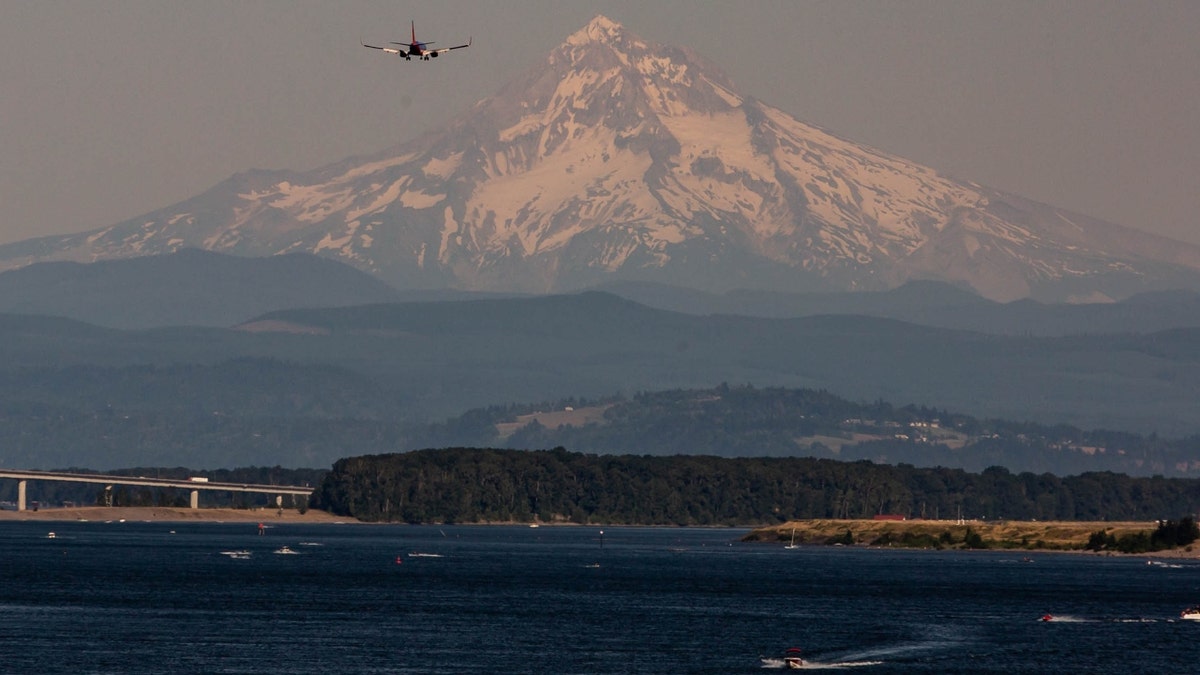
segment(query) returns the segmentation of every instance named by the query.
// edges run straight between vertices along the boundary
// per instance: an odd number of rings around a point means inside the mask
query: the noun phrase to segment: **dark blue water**
[[[1148,566],[1145,559],[1046,554],[1025,563],[1012,553],[892,551],[831,548],[784,549],[780,546],[736,542],[742,531],[606,528],[584,527],[425,527],[360,525],[278,526],[259,537],[255,524],[57,523],[0,522],[0,672],[23,673],[653,673],[761,673],[788,646],[802,647],[813,666],[879,673],[1042,672],[1143,673],[1190,672],[1200,663],[1200,623],[1175,620],[1182,607],[1200,602],[1200,562]],[[245,549],[250,558],[238,560],[221,552]],[[1037,620],[1048,611],[1062,620],[1046,623]],[[286,544],[296,555],[272,553]]]

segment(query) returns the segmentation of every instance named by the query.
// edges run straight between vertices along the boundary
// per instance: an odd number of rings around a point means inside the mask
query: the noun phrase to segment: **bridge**
[[[0,478],[18,479],[18,511],[26,511],[26,496],[27,482],[31,480],[106,484],[106,486],[119,485],[134,486],[165,487],[190,490],[190,508],[198,509],[200,490],[269,494],[276,494],[276,504],[281,504],[283,495],[303,496],[308,498],[314,490],[310,487],[218,482],[210,481],[206,478],[194,477],[186,479],[172,479],[141,477],[117,476],[102,474],[73,473],[0,469]]]

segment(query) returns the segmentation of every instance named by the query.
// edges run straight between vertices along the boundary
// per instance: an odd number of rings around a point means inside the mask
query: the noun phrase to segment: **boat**
[[[1049,622],[1053,621],[1054,618],[1052,614],[1048,613],[1047,613],[1041,616],[1039,621],[1045,622]]]
[[[1181,611],[1180,616],[1182,620],[1200,621],[1200,606],[1192,606]]]
[[[299,553],[289,547],[285,545],[274,551],[275,554],[295,555]]]
[[[227,551],[221,551],[221,554],[233,559],[249,559],[252,555],[249,550],[229,550]]]
[[[792,647],[785,650],[781,657],[760,657],[762,662],[762,667],[770,669],[799,669],[811,667],[803,660],[801,649]]]
[[[793,526],[791,534],[791,539],[789,544],[785,546],[785,549],[797,549],[798,547],[795,542],[795,529]]]

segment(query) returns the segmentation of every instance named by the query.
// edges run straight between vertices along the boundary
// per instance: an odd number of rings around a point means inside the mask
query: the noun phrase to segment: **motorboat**
[[[1040,617],[1040,621],[1045,622],[1051,622],[1054,618],[1052,614],[1046,613]]]
[[[294,555],[299,554],[289,547],[285,545],[274,551],[275,554]]]
[[[792,647],[785,650],[781,657],[761,657],[763,668],[776,669],[800,669],[809,667],[802,657],[801,649]]]
[[[1200,621],[1200,606],[1192,606],[1181,611],[1180,615],[1180,619],[1185,620]]]

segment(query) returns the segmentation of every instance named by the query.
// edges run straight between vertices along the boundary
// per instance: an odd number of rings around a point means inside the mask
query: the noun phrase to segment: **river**
[[[853,669],[872,673],[1185,672],[1200,662],[1200,622],[1179,621],[1179,610],[1200,600],[1200,562],[1184,560],[1150,564],[1143,558],[974,551],[867,550],[853,547],[799,547],[738,541],[746,530],[582,527],[339,525],[278,524],[259,533],[256,523],[1,522],[0,535],[0,672],[27,673],[751,673],[780,667],[784,648],[800,646],[811,669]]]

